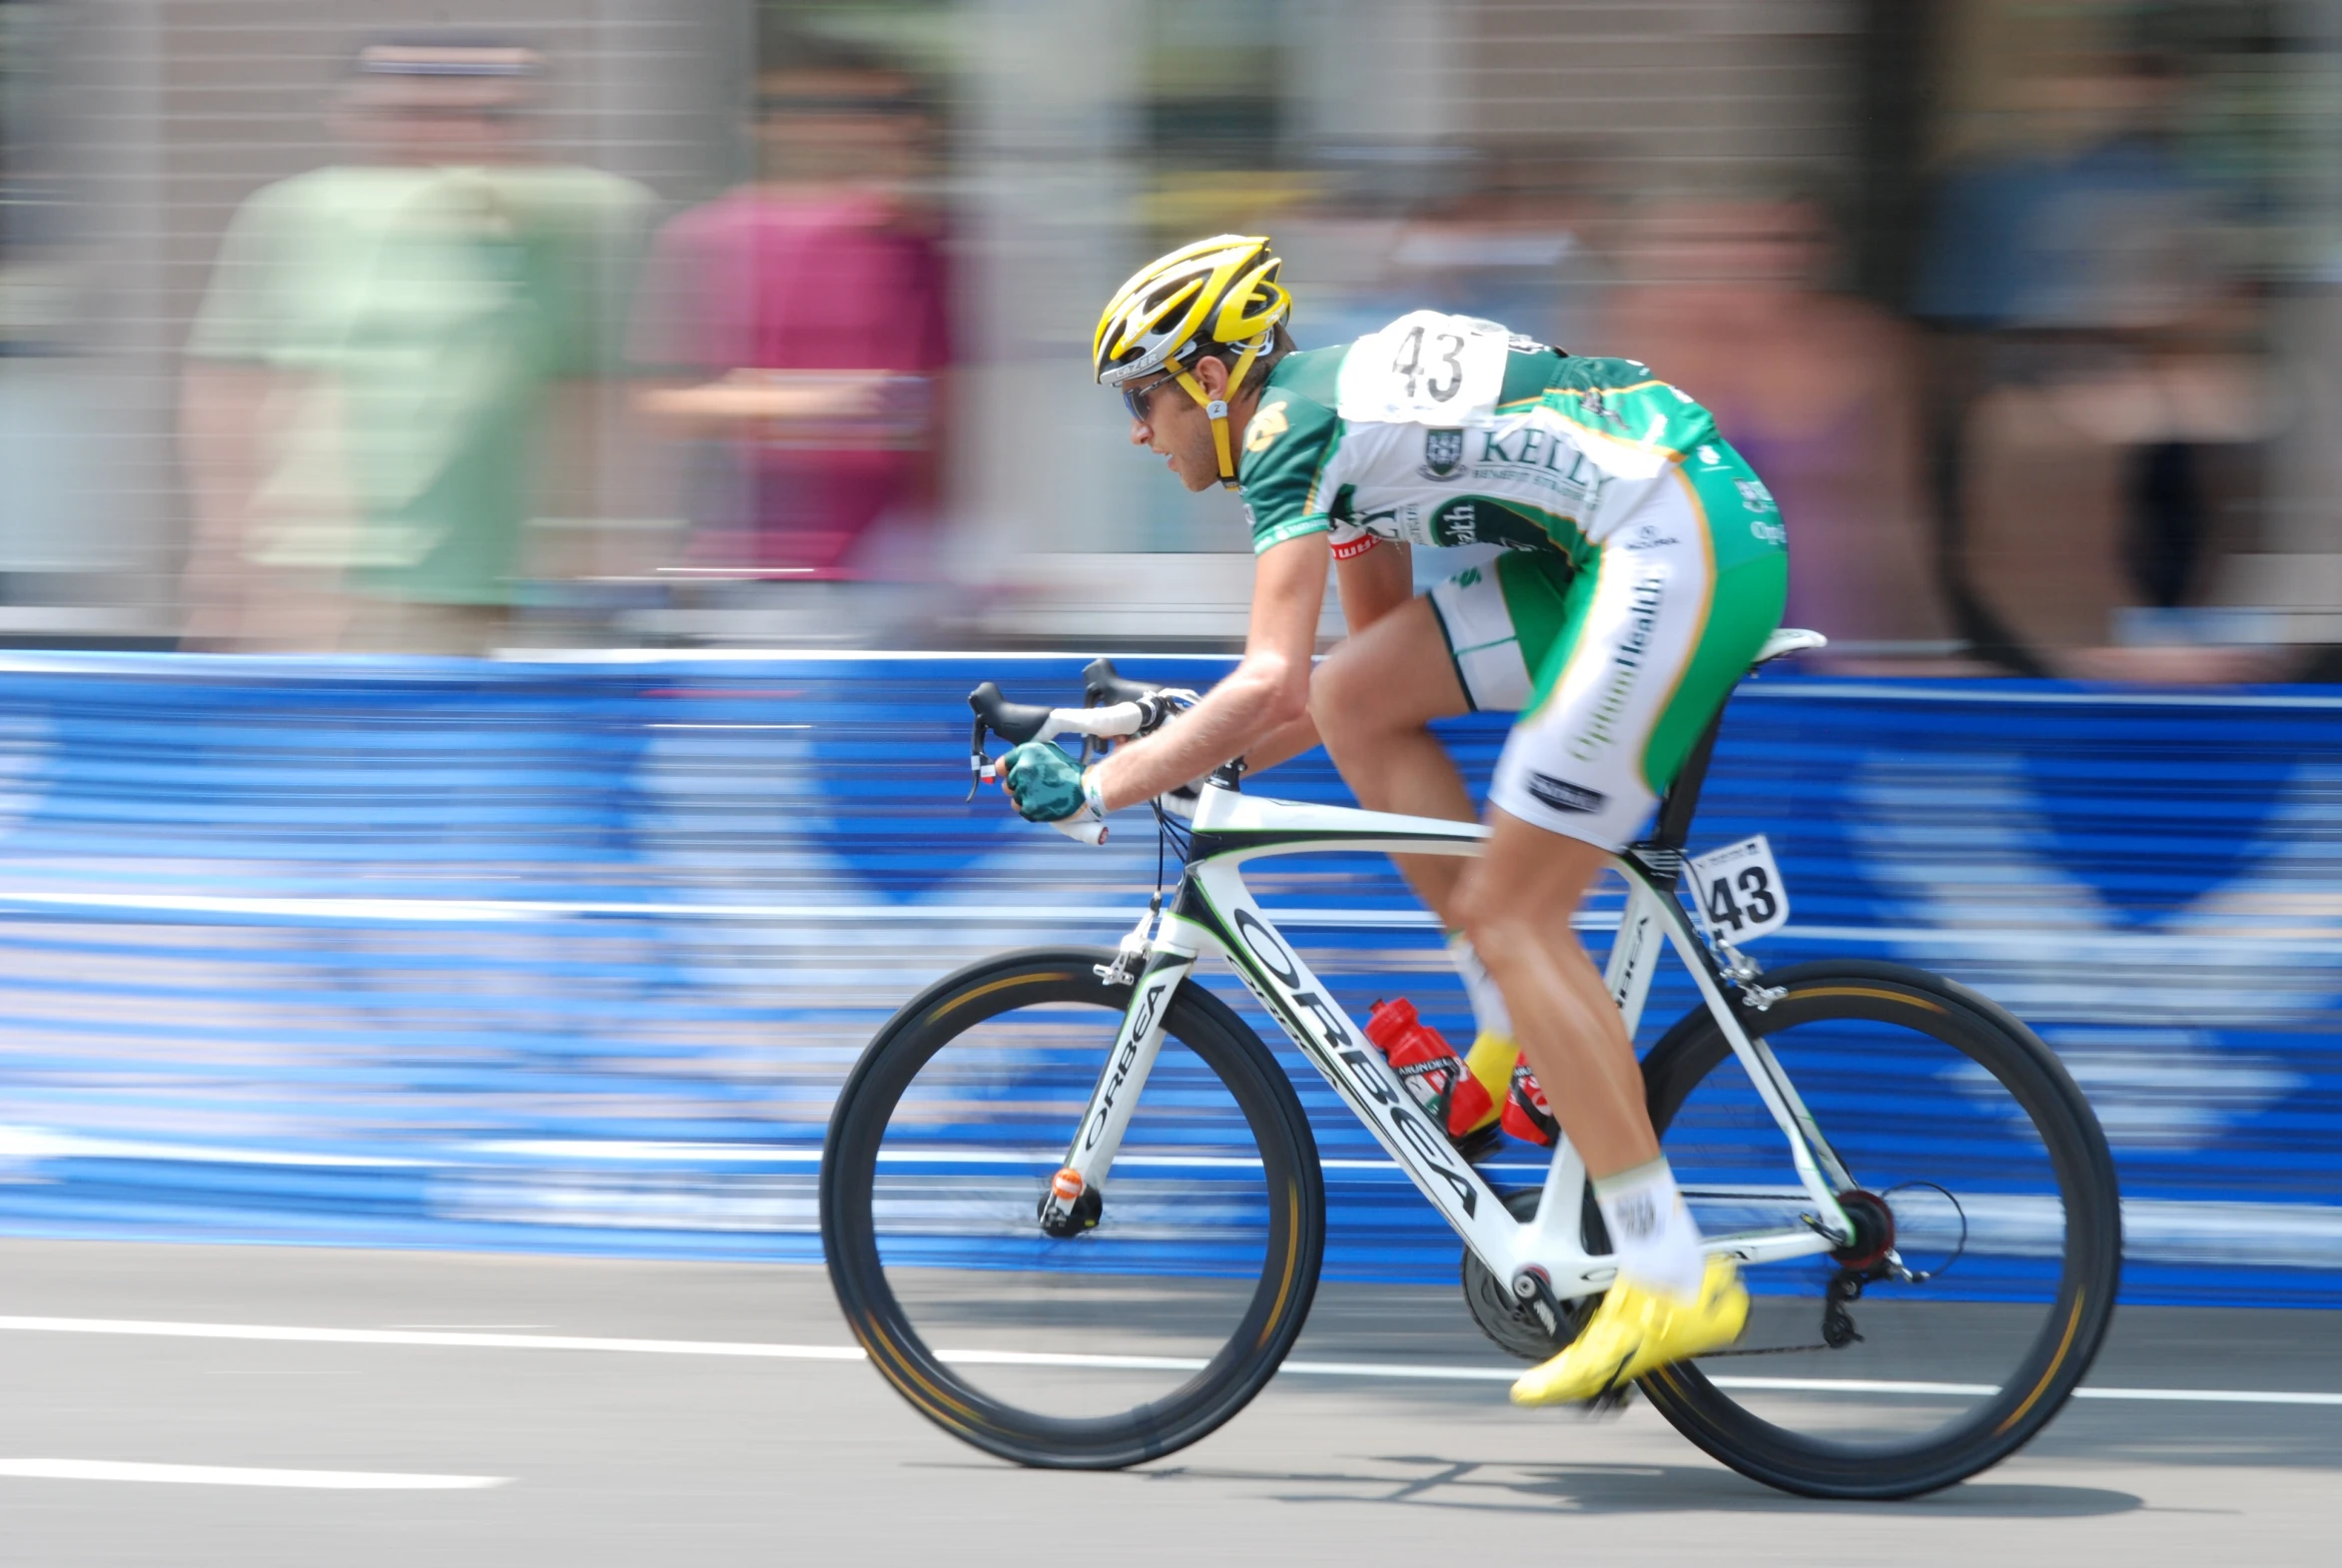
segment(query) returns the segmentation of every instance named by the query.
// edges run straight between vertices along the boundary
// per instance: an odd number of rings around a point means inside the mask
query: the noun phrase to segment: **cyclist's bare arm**
[[[1173,725],[1117,749],[1098,769],[1092,778],[1109,811],[1141,802],[1194,780],[1295,723],[1306,723],[1309,675],[1331,552],[1326,533],[1319,532],[1276,543],[1257,558],[1246,650],[1237,667]]]
[[[1383,541],[1359,554],[1334,560],[1333,568],[1348,633],[1352,636],[1413,597],[1411,547],[1403,542]],[[1306,714],[1254,744],[1244,752],[1250,772],[1259,772],[1318,746],[1321,742],[1313,716]]]

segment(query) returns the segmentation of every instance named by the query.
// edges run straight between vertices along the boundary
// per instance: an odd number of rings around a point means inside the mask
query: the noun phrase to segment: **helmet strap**
[[[1174,360],[1167,363],[1175,375],[1179,386],[1202,407],[1210,418],[1220,481],[1224,488],[1238,488],[1226,398],[1213,398],[1192,374]],[[1269,340],[1269,335],[1263,334],[1244,349],[1230,370],[1226,390],[1228,395],[1234,394],[1246,374]]]

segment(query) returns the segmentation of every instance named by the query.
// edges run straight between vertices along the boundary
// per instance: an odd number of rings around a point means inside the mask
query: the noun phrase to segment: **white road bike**
[[[1431,1120],[1247,885],[1246,872],[1275,856],[1478,853],[1480,826],[1258,798],[1232,767],[1158,807],[1184,871],[1118,948],[1014,951],[961,970],[910,1001],[873,1039],[837,1101],[825,1149],[819,1201],[828,1265],[847,1320],[879,1371],[921,1412],[977,1447],[1028,1465],[1112,1469],[1177,1451],[1232,1417],[1279,1370],[1313,1305],[1349,1314],[1353,1336],[1409,1348],[1426,1307],[1421,1288],[1317,1288],[1326,1245],[1324,1173],[1302,1102],[1278,1059],[1228,1004],[1194,979],[1199,960],[1218,954],[1389,1158],[1336,1162],[1360,1234],[1336,1236],[1336,1270],[1363,1273],[1410,1232],[1389,1222],[1394,1166],[1463,1240],[1463,1295],[1488,1338],[1526,1360],[1559,1352],[1615,1274],[1581,1162],[1567,1144],[1469,1161]],[[2048,1423],[2086,1371],[2109,1323],[2121,1261],[2116,1174],[2095,1116],[2055,1056],[2017,1019],[1963,985],[1897,963],[1822,960],[1766,973],[1683,898],[1686,844],[1721,716],[1695,748],[1647,838],[1613,860],[1625,888],[1606,980],[1633,1031],[1665,950],[1687,969],[1699,1000],[1643,1057],[1651,1117],[1712,1249],[1740,1259],[1757,1304],[1734,1349],[1646,1376],[1641,1391],[1692,1442],[1749,1477],[1798,1493],[1851,1499],[1911,1496],[1962,1480],[2012,1453]],[[1171,720],[1192,695],[1123,681],[1104,659],[1089,670],[1089,706],[1059,710],[1008,703],[990,682],[977,690],[972,767],[989,777],[985,738],[1130,737]],[[1816,634],[1782,631],[1756,662],[1822,643]],[[1293,1371],[1366,1372],[1375,1367],[1294,1363]],[[1473,1375],[1454,1362],[1388,1370]]]

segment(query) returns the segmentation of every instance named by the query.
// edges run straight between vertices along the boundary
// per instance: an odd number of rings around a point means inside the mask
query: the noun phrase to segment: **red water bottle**
[[[1385,1055],[1406,1089],[1422,1110],[1452,1138],[1460,1138],[1484,1118],[1489,1108],[1487,1092],[1467,1070],[1461,1058],[1436,1030],[1421,1022],[1411,1003],[1403,999],[1373,1004],[1365,1031],[1370,1042]]]
[[[1504,1131],[1521,1140],[1550,1148],[1559,1137],[1559,1125],[1541,1087],[1525,1061],[1516,1064],[1500,1122]]]

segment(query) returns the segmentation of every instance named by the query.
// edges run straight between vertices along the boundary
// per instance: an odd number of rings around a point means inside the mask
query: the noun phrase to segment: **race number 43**
[[[1702,920],[1712,935],[1738,945],[1768,934],[1787,924],[1790,910],[1785,886],[1766,837],[1760,835],[1687,861]]]

